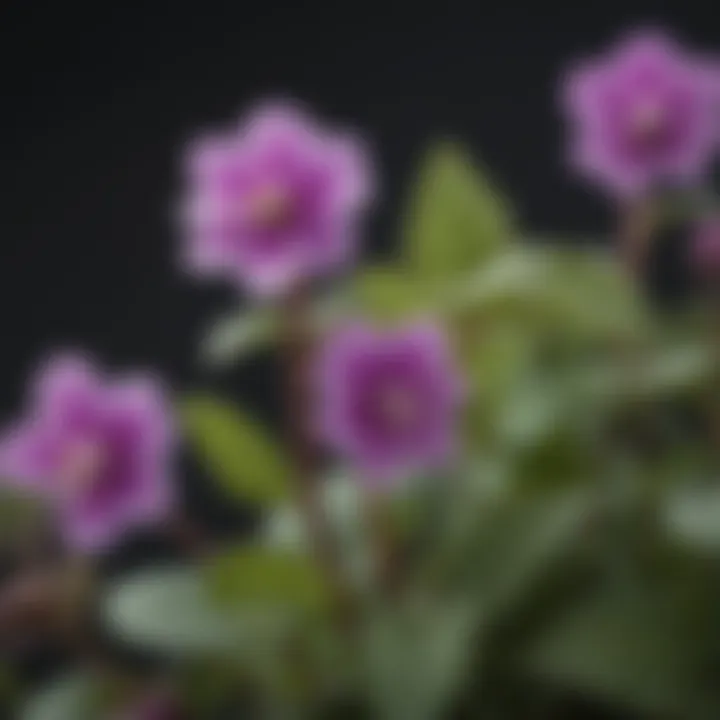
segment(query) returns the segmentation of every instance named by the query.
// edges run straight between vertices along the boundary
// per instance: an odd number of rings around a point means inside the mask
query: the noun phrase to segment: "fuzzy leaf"
[[[20,720],[89,720],[95,716],[93,702],[95,689],[92,680],[84,675],[70,675],[60,679],[41,689],[26,702],[20,714]]]
[[[288,495],[291,470],[284,460],[281,450],[270,441],[259,426],[237,408],[223,401],[207,396],[196,396],[185,399],[182,408],[182,414],[188,436],[219,482],[228,492],[240,500],[263,503],[270,503],[284,498]]]
[[[487,180],[473,165],[466,151],[452,143],[444,142],[433,146],[425,157],[405,221],[403,247],[408,266],[421,282],[427,282],[431,285],[451,279],[459,272],[463,272],[482,263],[499,251],[512,236],[512,221],[505,203]]]
[[[166,567],[141,571],[132,576],[121,579],[107,591],[103,603],[103,614],[108,627],[122,640],[148,649],[184,655],[191,655],[221,652],[235,647],[243,635],[242,628],[235,618],[230,618],[214,602],[199,571],[189,568]]]

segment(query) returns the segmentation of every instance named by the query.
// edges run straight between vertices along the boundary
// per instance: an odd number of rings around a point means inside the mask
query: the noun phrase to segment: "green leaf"
[[[364,663],[370,699],[374,710],[373,716],[381,720],[395,720],[399,718],[412,718],[416,720],[432,720],[443,717],[461,689],[472,666],[473,655],[477,647],[481,618],[480,608],[463,602],[447,600],[441,603],[425,604],[418,602],[416,606],[397,609],[378,608],[369,618],[366,630],[362,637]]]
[[[664,510],[664,520],[671,537],[684,544],[696,549],[715,552],[720,552],[720,486],[709,487],[684,487],[672,490],[668,493]]]
[[[226,614],[214,601],[206,586],[204,577],[200,571],[190,568],[165,567],[141,571],[120,580],[108,589],[102,602],[103,615],[108,628],[123,641],[150,649],[184,655],[216,653],[234,649],[245,637],[247,628]]]
[[[345,472],[334,472],[323,481],[319,495],[339,568],[348,583],[359,590],[368,588],[373,574],[372,545],[368,535],[363,509],[364,504],[361,489],[356,481]],[[303,515],[295,503],[286,503],[273,508],[266,520],[262,536],[264,544],[271,550],[288,553],[307,554],[312,553],[312,544]]]
[[[46,509],[40,501],[36,498],[28,496],[8,488],[3,488],[0,494],[0,545],[14,545],[41,528],[46,520]]]
[[[567,688],[573,688],[608,702],[647,712],[690,717],[690,708],[703,692],[697,685],[701,676],[701,650],[694,630],[692,608],[679,605],[670,593],[660,588],[619,587],[597,593],[563,614],[555,623],[550,623],[530,645],[524,658],[524,666],[543,679]]]
[[[485,519],[469,549],[472,578],[471,582],[489,613],[498,610],[507,611],[508,607],[533,589],[549,569],[573,551],[587,526],[594,506],[592,494],[587,488],[581,487],[549,492],[523,494],[518,492],[508,497]]]
[[[634,286],[617,262],[605,254],[592,250],[572,251],[566,249],[524,247],[497,256],[479,268],[471,269],[450,288],[444,301],[450,312],[497,320],[502,318],[524,324],[529,332],[563,330],[585,338],[612,335],[630,335],[635,338],[643,329],[646,321],[645,310]]]
[[[376,322],[394,322],[425,311],[432,306],[429,289],[416,281],[412,275],[397,268],[387,267],[376,267],[365,270],[358,275],[355,282],[355,289],[360,309],[363,314]]]
[[[201,359],[210,366],[219,367],[242,359],[251,353],[263,348],[275,338],[279,329],[278,315],[275,308],[268,307],[231,315],[216,322],[201,345]]]
[[[477,266],[498,252],[512,235],[512,222],[506,204],[481,173],[475,169],[466,151],[452,143],[442,142],[431,148],[424,160],[405,221],[403,237],[403,247],[408,266],[421,282],[428,282],[432,285],[451,279],[459,272]]]
[[[244,359],[254,353],[265,349],[277,341],[282,329],[280,310],[279,306],[270,305],[262,307],[239,311],[217,321],[205,337],[201,345],[201,360],[212,368],[220,368]],[[345,317],[351,303],[347,293],[336,290],[332,293],[314,300],[310,309],[310,325],[318,331],[323,332]]]
[[[250,607],[308,611],[324,608],[329,599],[328,588],[320,569],[310,556],[291,551],[285,552],[265,547],[244,546],[228,552],[215,559],[210,566],[208,580],[214,596],[224,607],[235,608],[243,611]]]
[[[85,675],[76,674],[64,677],[41,689],[26,702],[20,713],[20,720],[92,720],[96,717],[95,698],[95,686],[91,678]]]
[[[185,399],[182,408],[182,415],[188,436],[217,479],[226,490],[240,500],[267,503],[285,498],[289,493],[290,468],[284,461],[281,450],[272,443],[257,425],[237,408],[223,401],[206,396],[196,396]]]

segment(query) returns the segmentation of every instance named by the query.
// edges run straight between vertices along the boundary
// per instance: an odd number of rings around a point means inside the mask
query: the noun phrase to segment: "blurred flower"
[[[694,266],[701,274],[715,276],[720,275],[720,214],[716,214],[702,220],[696,230],[692,239],[691,250],[691,258]]]
[[[208,137],[193,145],[190,152],[188,197],[184,209],[187,238],[185,261],[193,272],[227,277],[256,295],[277,295],[285,293],[298,283],[310,277],[324,274],[349,262],[356,248],[359,216],[370,200],[372,188],[371,170],[366,152],[357,137],[328,130],[319,125],[297,107],[289,104],[272,104],[257,107],[236,132]]]
[[[160,519],[168,512],[172,501],[170,470],[174,441],[169,405],[156,378],[137,375],[111,380],[104,377],[84,358],[70,354],[54,356],[41,368],[32,385],[26,416],[3,434],[0,440],[0,472],[5,480],[47,498],[55,509],[65,539],[71,547],[83,551],[103,550],[132,526]]]
[[[319,393],[318,420],[320,434],[328,445],[351,460],[371,484],[387,484],[403,479],[414,472],[432,469],[448,461],[453,451],[456,409],[461,399],[461,383],[453,363],[445,337],[439,329],[431,325],[417,325],[399,330],[380,332],[358,324],[337,331],[322,350],[316,368]]]
[[[571,121],[572,162],[579,170],[619,196],[632,196],[645,192],[662,183],[692,181],[705,172],[717,147],[720,134],[720,65],[686,53],[670,38],[658,31],[640,31],[627,36],[606,56],[577,65],[566,76],[562,87],[564,108]]]

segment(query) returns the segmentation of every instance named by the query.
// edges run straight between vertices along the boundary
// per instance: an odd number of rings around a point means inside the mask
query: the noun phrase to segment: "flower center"
[[[288,193],[282,188],[276,185],[268,185],[260,188],[250,196],[246,208],[247,215],[253,225],[259,228],[271,230],[281,228],[289,222],[293,211],[293,205]]]
[[[76,442],[64,450],[58,472],[58,480],[62,491],[74,496],[82,493],[90,489],[96,484],[107,462],[107,453],[100,443],[89,441]]]
[[[641,140],[652,140],[663,134],[666,124],[666,114],[663,109],[658,103],[652,102],[645,102],[639,104],[634,110],[630,121],[631,131],[634,137]]]
[[[411,393],[403,389],[395,387],[391,387],[384,391],[380,399],[382,413],[392,426],[399,428],[406,428],[415,422],[418,412],[418,408],[416,400]]]

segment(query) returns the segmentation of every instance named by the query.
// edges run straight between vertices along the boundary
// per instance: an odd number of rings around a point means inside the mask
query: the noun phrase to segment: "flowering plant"
[[[562,107],[569,127],[571,165],[600,187],[618,207],[617,232],[605,243],[579,244],[536,237],[519,222],[508,201],[459,143],[440,141],[427,151],[402,217],[397,257],[373,267],[354,267],[377,182],[368,146],[355,134],[326,127],[291,102],[256,107],[237,128],[192,143],[179,215],[183,268],[196,277],[228,279],[250,298],[240,314],[214,325],[203,346],[202,360],[215,369],[267,350],[276,355],[286,422],[276,435],[235,402],[203,390],[172,399],[156,376],[105,373],[79,353],[53,355],[36,377],[22,421],[11,424],[0,442],[7,538],[34,552],[51,532],[55,553],[32,557],[0,594],[0,634],[6,645],[29,636],[71,643],[78,660],[71,673],[13,710],[29,720],[98,718],[353,717],[386,719],[588,717],[589,707],[641,718],[717,718],[720,698],[712,668],[720,649],[717,557],[720,551],[718,306],[712,287],[720,277],[720,233],[708,173],[720,145],[720,63],[690,54],[654,30],[628,35],[609,56],[576,66],[562,78]],[[696,300],[671,316],[658,312],[643,294],[642,276],[654,241],[672,228],[688,230],[687,254],[698,277]],[[192,509],[177,490],[180,442],[203,464],[224,500],[254,510],[243,537],[209,538],[192,525]],[[100,559],[141,526],[161,527],[179,544],[181,559],[103,578]],[[141,671],[125,654],[142,655]]]

